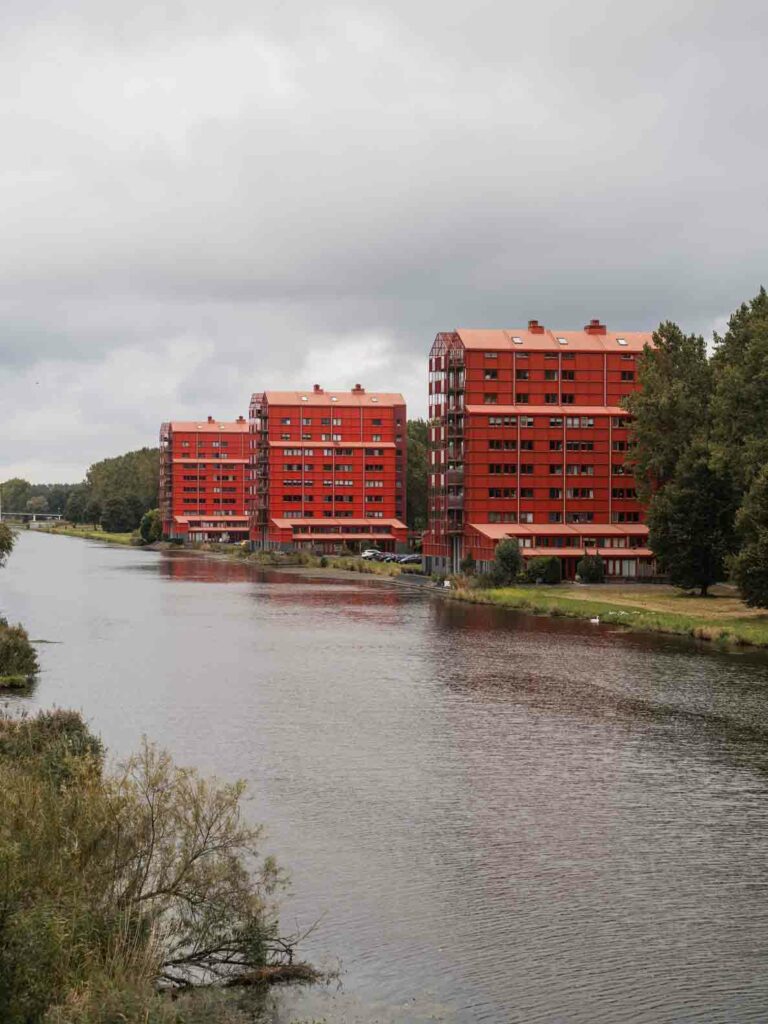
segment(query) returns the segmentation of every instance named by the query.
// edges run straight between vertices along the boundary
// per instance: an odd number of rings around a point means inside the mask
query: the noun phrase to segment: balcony
[[[464,494],[447,494],[445,500],[445,506],[447,510],[452,511],[463,510],[464,506]]]
[[[464,479],[464,470],[463,467],[457,468],[448,469],[445,474],[445,481],[447,486],[459,486],[463,485]]]

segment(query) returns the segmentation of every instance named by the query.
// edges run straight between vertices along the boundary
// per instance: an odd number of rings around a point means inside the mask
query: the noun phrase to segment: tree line
[[[685,334],[675,322],[663,322],[653,336],[654,347],[646,347],[638,360],[639,390],[624,401],[632,416],[632,461],[639,496],[646,502],[650,544],[660,568],[676,586],[705,593],[712,584],[731,577],[748,606],[768,607],[768,295],[762,287],[756,297],[734,312],[722,337],[715,333],[713,350],[710,354],[702,336]]]
[[[84,480],[76,484],[33,484],[17,477],[0,483],[4,512],[28,512],[61,514],[71,522],[99,525],[108,532],[128,532],[138,528],[144,514],[158,506],[159,466],[159,448],[144,448],[102,460],[91,465]]]

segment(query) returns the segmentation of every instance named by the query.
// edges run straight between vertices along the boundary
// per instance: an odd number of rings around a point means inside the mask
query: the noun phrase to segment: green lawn
[[[38,532],[43,532],[51,534],[76,537],[124,545],[131,545],[135,543],[132,533],[109,533],[96,526],[81,526],[70,524],[64,525],[54,525],[36,528]]]
[[[712,598],[692,597],[668,587],[651,585],[637,586],[600,585],[586,586],[563,584],[558,586],[521,586],[484,590],[459,587],[451,592],[451,597],[474,603],[484,603],[528,612],[587,619],[599,617],[600,621],[639,630],[684,635],[729,644],[768,647],[768,613],[747,608],[729,587],[716,588]]]

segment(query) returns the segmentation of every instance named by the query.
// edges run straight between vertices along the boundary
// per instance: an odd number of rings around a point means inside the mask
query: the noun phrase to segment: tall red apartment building
[[[580,331],[550,331],[533,319],[524,330],[460,330],[437,334],[429,358],[430,467],[429,529],[423,544],[429,570],[457,571],[463,558],[471,553],[483,570],[490,566],[497,543],[505,537],[517,537],[524,556],[554,555],[562,559],[563,577],[572,579],[584,550],[604,556],[608,576],[630,578],[654,573],[653,556],[647,545],[648,531],[627,462],[629,416],[619,403],[637,387],[636,357],[652,339],[650,333],[613,333],[595,319]]]
[[[160,507],[163,523],[163,534],[171,538],[195,541],[225,540],[232,542],[248,539],[248,517],[246,509],[248,454],[248,424],[243,416],[232,422],[219,422],[209,416],[206,421],[192,422],[171,421],[162,424],[160,434]]]
[[[332,553],[345,546],[358,550],[372,546],[385,550],[397,550],[408,541],[404,520],[406,496],[407,423],[405,402],[401,394],[368,392],[358,384],[352,391],[326,391],[317,384],[310,391],[266,391],[252,396],[249,417],[251,450],[250,509],[251,540],[260,548],[273,549],[305,548]]]

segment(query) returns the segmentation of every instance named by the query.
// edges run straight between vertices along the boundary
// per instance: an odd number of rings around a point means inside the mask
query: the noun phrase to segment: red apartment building
[[[373,546],[385,551],[403,549],[408,538],[405,524],[407,436],[406,407],[401,394],[369,393],[358,384],[351,392],[325,391],[317,384],[310,391],[268,392],[253,394],[250,407],[251,474],[250,479],[251,539],[257,547],[269,549],[306,548],[331,553],[345,546],[358,550]]]
[[[423,544],[429,570],[456,572],[462,559],[471,552],[482,570],[490,567],[499,540],[516,536],[524,556],[554,555],[562,559],[563,578],[574,578],[577,562],[586,550],[604,557],[608,576],[628,579],[656,572],[631,469],[626,464],[629,416],[619,403],[637,387],[635,358],[651,340],[650,333],[613,333],[595,319],[581,331],[550,331],[533,319],[524,330],[461,330],[437,334],[429,358],[430,467],[429,530]]]
[[[171,538],[195,541],[233,541],[248,540],[248,518],[246,507],[248,452],[248,424],[243,416],[232,422],[219,422],[209,416],[205,422],[169,422],[162,424],[160,435],[160,509],[163,521],[163,534]]]

